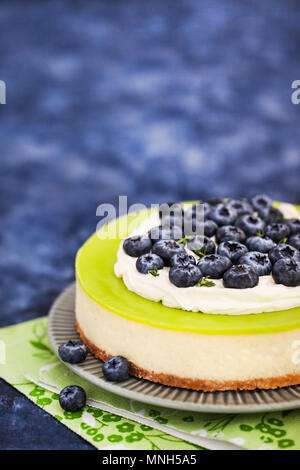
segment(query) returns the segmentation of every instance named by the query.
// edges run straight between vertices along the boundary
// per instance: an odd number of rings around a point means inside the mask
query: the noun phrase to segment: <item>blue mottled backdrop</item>
[[[46,314],[55,296],[74,279],[74,254],[87,236],[96,228],[96,206],[102,202],[116,203],[119,194],[127,194],[130,202],[152,202],[224,196],[238,196],[262,190],[277,199],[300,202],[300,107],[291,103],[291,83],[300,77],[300,4],[298,0],[201,1],[147,0],[116,1],[10,1],[0,3],[0,78],[7,84],[7,105],[0,105],[1,152],[0,157],[0,325],[8,325]],[[0,413],[7,428],[0,424],[0,447],[7,448],[86,448],[90,447],[2,382],[0,390]],[[32,425],[30,432],[22,432],[29,414]]]

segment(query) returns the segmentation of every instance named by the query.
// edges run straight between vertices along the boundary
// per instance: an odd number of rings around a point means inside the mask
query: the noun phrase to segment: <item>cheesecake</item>
[[[210,237],[204,235],[206,245],[213,252],[208,254],[202,246],[192,246],[190,237],[175,238],[167,244],[159,234],[157,240],[151,238],[156,228],[162,226],[161,213],[156,209],[126,216],[130,229],[125,238],[107,238],[96,232],[80,249],[76,258],[76,325],[82,340],[96,357],[104,361],[113,356],[119,355],[129,359],[131,375],[169,386],[208,391],[283,387],[300,383],[300,362],[298,358],[300,334],[300,286],[298,280],[299,266],[298,249],[289,243],[298,233],[299,208],[290,204],[277,204],[275,209],[268,207],[268,198],[266,206],[258,207],[259,197],[248,202],[243,201],[243,213],[238,213],[237,201],[208,202],[205,208],[205,219],[209,220]],[[264,228],[253,233],[253,222]],[[194,205],[186,204],[184,210],[191,211]],[[119,225],[125,221],[120,219],[111,223]],[[261,252],[254,251],[252,247],[261,247]]]

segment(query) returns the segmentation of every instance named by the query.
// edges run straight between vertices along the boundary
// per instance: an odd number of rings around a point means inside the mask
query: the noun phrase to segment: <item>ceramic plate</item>
[[[275,390],[269,390],[210,392],[195,391],[165,386],[142,379],[131,377],[126,381],[116,384],[106,381],[102,373],[102,362],[89,354],[85,362],[77,365],[64,364],[69,368],[88,381],[106,390],[129,399],[163,407],[200,412],[223,413],[248,413],[300,408],[300,386],[287,387]],[[48,322],[48,333],[50,341],[56,353],[60,344],[68,340],[79,340],[79,336],[76,330],[74,308],[75,284],[71,284],[58,298],[50,310]]]

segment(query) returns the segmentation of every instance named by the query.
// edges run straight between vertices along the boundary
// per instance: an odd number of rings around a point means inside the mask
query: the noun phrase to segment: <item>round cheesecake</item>
[[[270,278],[260,278],[259,284],[252,289],[226,289],[217,281],[213,287],[192,287],[181,289],[167,283],[163,278],[133,272],[133,260],[124,255],[123,240],[130,234],[148,230],[148,224],[152,224],[153,211],[145,211],[125,218],[129,228],[125,236],[114,238],[104,236],[110,231],[107,227],[92,236],[79,251],[76,260],[76,322],[81,338],[95,356],[103,360],[116,355],[124,356],[130,361],[130,374],[166,385],[206,391],[263,388],[267,389],[300,384],[300,302],[299,287],[289,287],[274,283]],[[286,217],[300,216],[295,206],[285,205],[280,207]],[[111,223],[117,230],[125,222],[122,218]],[[167,286],[160,287],[164,281]]]

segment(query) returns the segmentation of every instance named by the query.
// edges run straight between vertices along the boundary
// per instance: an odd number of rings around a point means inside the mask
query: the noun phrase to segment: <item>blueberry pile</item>
[[[253,288],[258,284],[260,276],[272,275],[275,283],[291,287],[300,286],[300,221],[296,219],[285,219],[280,210],[273,207],[271,199],[265,195],[256,195],[249,199],[213,199],[203,203],[204,211],[199,211],[200,203],[194,205],[185,211],[179,203],[164,203],[160,209],[160,225],[151,229],[147,235],[128,237],[122,245],[128,255],[136,258],[136,268],[140,273],[159,276],[159,270],[169,266],[169,278],[171,283],[180,288],[202,285],[213,285],[213,282],[205,283],[205,279],[223,279],[224,287],[238,289]],[[198,227],[202,228],[204,235],[194,235]],[[187,250],[195,252],[196,258],[188,254]],[[172,206],[172,212],[162,209]]]

